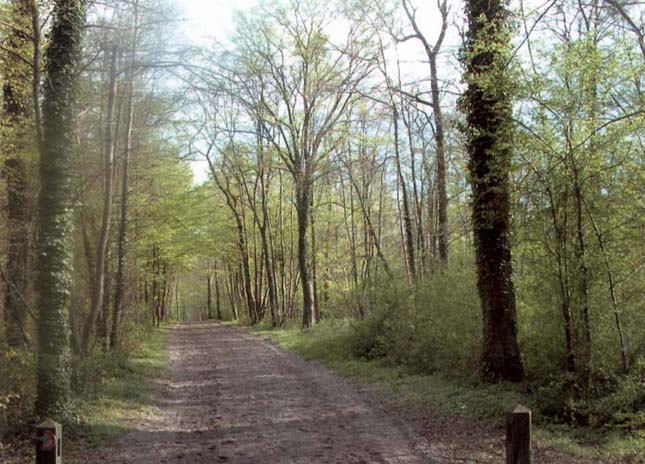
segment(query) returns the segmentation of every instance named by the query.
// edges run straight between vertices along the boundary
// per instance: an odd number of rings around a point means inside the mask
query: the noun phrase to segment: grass
[[[70,429],[72,440],[81,440],[91,447],[102,445],[133,430],[133,424],[155,414],[154,398],[155,380],[161,377],[167,364],[167,359],[164,349],[167,337],[163,330],[143,330],[137,335],[135,344],[127,348],[122,355],[97,355],[81,365],[77,384],[83,386],[77,406],[79,414],[79,423]]]
[[[417,410],[421,408],[434,414],[451,415],[457,414],[478,419],[495,427],[501,427],[505,412],[520,403],[536,410],[533,400],[525,392],[524,388],[509,384],[485,385],[473,378],[456,378],[439,373],[422,375],[398,366],[389,365],[381,360],[356,359],[351,356],[351,338],[354,334],[351,324],[345,321],[327,321],[309,330],[290,329],[260,332],[271,337],[286,349],[296,352],[306,359],[317,361],[345,376],[360,382],[385,387],[406,405]],[[541,446],[555,448],[576,456],[597,459],[615,463],[617,458],[645,456],[645,432],[639,431],[629,434],[614,430],[583,428],[574,428],[562,425],[556,425],[539,415],[535,415],[535,440]]]

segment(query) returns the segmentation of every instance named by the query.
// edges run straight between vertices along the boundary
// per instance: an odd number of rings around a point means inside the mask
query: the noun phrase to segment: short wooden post
[[[36,464],[62,464],[62,426],[49,419],[36,427]]]
[[[506,428],[506,464],[532,464],[531,436],[531,411],[522,405],[518,405],[511,411],[507,413]]]

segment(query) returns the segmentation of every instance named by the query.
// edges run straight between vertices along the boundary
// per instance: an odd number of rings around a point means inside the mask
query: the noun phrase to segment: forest
[[[0,311],[0,453],[46,416],[80,430],[87,421],[82,404],[96,400],[95,385],[120,374],[113,367],[133,357],[140,342],[172,324],[210,320],[299,337],[328,356],[398,367],[414,375],[441,376],[477,389],[498,384],[522,393],[541,421],[600,434],[617,433],[645,453],[645,203],[645,3],[631,0],[291,0],[221,3],[202,12],[211,29],[202,37],[184,9],[190,0],[0,0]]]

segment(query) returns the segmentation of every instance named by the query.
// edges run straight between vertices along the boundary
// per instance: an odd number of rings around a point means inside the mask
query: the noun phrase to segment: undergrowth
[[[90,446],[97,445],[129,431],[128,422],[149,414],[154,406],[152,402],[154,383],[150,380],[160,377],[167,362],[164,352],[165,331],[147,328],[133,328],[133,333],[127,337],[121,351],[105,353],[97,347],[87,359],[76,358],[72,383],[73,392],[68,415],[64,420],[65,439],[80,440]],[[0,430],[0,451],[20,453],[20,449],[31,450],[30,440],[36,420],[33,407],[36,381],[34,356],[23,352],[7,352],[2,362],[2,382],[0,386],[0,411],[3,415],[4,430]]]
[[[129,339],[129,344],[119,353],[103,353],[95,355],[79,365],[74,383],[78,396],[77,404],[78,418],[77,424],[72,424],[70,431],[75,439],[82,439],[91,446],[98,445],[129,431],[127,424],[153,413],[154,380],[161,377],[168,362],[164,350],[166,335],[164,330],[139,329],[138,333]]]
[[[382,313],[376,313],[362,321],[343,319],[328,319],[305,331],[295,328],[264,332],[270,335],[285,348],[298,353],[306,359],[318,361],[344,375],[362,382],[373,383],[386,387],[404,402],[417,410],[422,408],[435,414],[453,415],[457,414],[475,418],[496,427],[502,426],[506,411],[520,403],[532,408],[536,425],[536,439],[542,446],[550,446],[581,456],[606,460],[645,455],[645,436],[642,429],[630,427],[626,429],[607,423],[593,427],[576,427],[556,420],[542,412],[544,398],[540,396],[544,392],[535,381],[520,385],[502,383],[492,385],[481,383],[473,373],[466,370],[469,362],[463,361],[450,371],[451,355],[447,353],[424,356],[411,347],[413,340],[399,342],[408,344],[410,356],[389,356],[387,350],[392,348],[387,334],[391,326]],[[596,409],[615,408],[614,415],[641,394],[642,390],[624,387],[626,391],[622,390],[594,405]],[[636,381],[630,380],[625,385],[637,385]],[[629,397],[626,402],[620,395]],[[642,409],[635,414],[643,414]],[[471,359],[470,353],[465,359]]]

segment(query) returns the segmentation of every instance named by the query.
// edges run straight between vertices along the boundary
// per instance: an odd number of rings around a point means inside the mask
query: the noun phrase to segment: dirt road
[[[214,324],[192,324],[173,326],[170,345],[171,367],[159,394],[159,415],[137,425],[137,430],[118,443],[110,446],[111,455],[107,458],[101,453],[75,451],[74,461],[122,463],[260,463],[264,464],[359,463],[432,463],[423,440],[395,422],[388,414],[354,386],[318,365],[309,363],[242,329]]]

